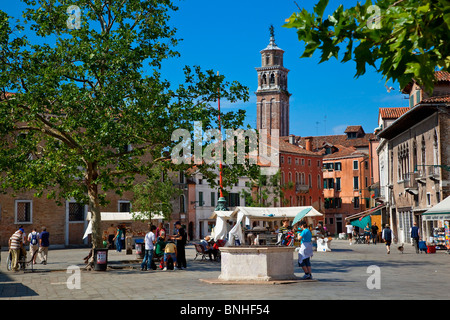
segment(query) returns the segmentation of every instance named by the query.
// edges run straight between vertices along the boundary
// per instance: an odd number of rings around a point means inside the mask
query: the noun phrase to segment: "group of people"
[[[147,271],[152,270],[152,264],[154,255],[162,259],[163,267],[164,271],[168,270],[169,260],[172,260],[174,266],[174,270],[180,270],[187,267],[185,252],[185,247],[187,240],[187,235],[184,228],[182,226],[180,221],[175,222],[176,233],[171,236],[167,236],[166,231],[161,222],[158,228],[154,225],[150,225],[150,229],[144,238],[144,247],[145,251],[143,260],[141,264],[141,271]]]
[[[386,250],[387,254],[390,254],[390,248],[392,243],[395,239],[394,234],[388,223],[386,224],[383,229],[381,233],[381,237],[384,242],[386,246]],[[364,229],[364,236],[367,244],[370,244],[370,239],[372,239],[372,243],[376,245],[378,234],[379,229],[375,222],[371,227],[368,223]],[[413,245],[417,254],[419,251],[420,229],[418,227],[415,221],[410,229],[410,232]],[[348,223],[347,228],[347,235],[349,240],[349,244],[352,245],[352,239],[356,232],[354,226]]]
[[[379,228],[376,224],[376,222],[373,223],[375,224],[370,225],[369,223],[364,227],[363,232],[364,241],[366,244],[370,244],[371,242],[375,245],[378,241],[378,232]],[[349,244],[352,245],[353,243],[353,239],[359,235],[359,229],[357,226],[356,228],[352,225],[349,222],[346,226],[347,230],[347,236],[349,240]]]
[[[36,228],[33,228],[31,232],[27,235],[24,230],[23,226],[20,226],[18,230],[11,236],[8,243],[10,252],[12,260],[11,262],[12,266],[12,270],[17,271],[19,268],[19,261],[26,261],[27,254],[25,246],[29,243],[29,249],[33,264],[36,264],[36,259],[38,254],[42,264],[47,264],[48,253],[49,243],[49,233],[46,229],[46,227],[42,227],[42,231],[39,233]]]

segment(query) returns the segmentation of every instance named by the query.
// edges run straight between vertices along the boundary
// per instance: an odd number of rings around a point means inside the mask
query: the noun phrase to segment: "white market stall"
[[[129,212],[101,212],[101,222],[130,223],[134,221],[133,215]],[[91,212],[88,212],[88,213],[85,219],[89,221],[89,223],[85,231],[83,238],[84,239],[88,237],[88,235],[92,233],[92,229]],[[152,220],[165,220],[164,216],[160,213],[152,215]]]
[[[422,219],[424,223],[424,232],[429,243],[435,246],[437,249],[450,250],[450,196],[449,196],[422,214]]]
[[[250,221],[275,221],[287,219],[295,223],[306,217],[307,218],[320,217],[324,215],[311,206],[300,206],[298,207],[283,207],[279,208],[267,207],[236,207],[230,218],[234,219],[236,222],[235,226],[229,231],[229,239],[233,239],[239,240],[240,243],[244,243],[244,234],[241,223],[245,220],[245,225],[250,225]],[[235,241],[231,241],[232,245]]]

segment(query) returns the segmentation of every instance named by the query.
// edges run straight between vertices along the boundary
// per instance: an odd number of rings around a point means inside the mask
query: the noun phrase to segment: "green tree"
[[[107,191],[121,194],[135,185],[135,177],[153,174],[152,168],[160,162],[167,170],[175,169],[170,160],[170,150],[176,143],[170,140],[172,132],[180,127],[193,131],[193,121],[201,121],[205,128],[215,127],[218,113],[215,103],[220,89],[221,98],[234,102],[248,99],[248,89],[237,82],[228,82],[223,75],[216,75],[212,70],[202,71],[200,67],[185,67],[185,83],[171,90],[171,84],[161,77],[161,61],[180,55],[173,48],[177,44],[176,31],[167,24],[171,12],[178,9],[168,0],[21,0],[28,5],[22,20],[15,20],[0,10],[0,192],[34,190],[36,196],[44,195],[57,201],[69,198],[88,204],[92,213],[93,233],[93,247],[101,246],[100,211],[107,202]],[[232,129],[241,126],[245,115],[242,110],[222,115],[222,125]],[[38,40],[32,43],[27,35],[35,33]]]
[[[293,185],[284,185],[280,183],[281,175],[280,169],[275,175],[262,175],[260,168],[257,168],[258,172],[257,176],[253,176],[246,186],[249,189],[241,191],[241,193],[245,199],[246,206],[253,207],[270,207],[282,202],[286,206],[289,201],[284,198],[284,190],[288,189],[292,189]]]
[[[329,0],[319,0],[315,6],[312,13],[302,9],[287,19],[284,27],[297,29],[298,39],[306,44],[301,57],[311,57],[317,49],[321,52],[321,62],[334,58],[338,59],[340,51],[344,50],[341,62],[347,62],[353,59],[356,63],[356,78],[366,73],[366,65],[372,66],[387,81],[391,80],[397,81],[402,89],[414,78],[419,84],[425,86],[427,91],[431,92],[434,85],[434,72],[438,69],[450,71],[450,0],[400,0],[396,1],[380,0],[373,3],[369,0],[362,4],[358,2],[355,6],[347,9],[341,4],[328,17],[324,17],[324,13],[328,4]]]

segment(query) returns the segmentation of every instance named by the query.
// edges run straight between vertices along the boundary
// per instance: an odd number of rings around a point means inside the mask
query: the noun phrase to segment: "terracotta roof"
[[[409,107],[394,107],[392,108],[379,108],[379,116],[384,119],[397,119],[409,110]]]
[[[15,95],[15,93],[7,92],[5,94],[2,92],[0,92],[0,100],[4,100],[6,98],[4,97],[9,98]]]
[[[361,131],[364,132],[364,129],[363,131],[362,126],[358,125],[360,126],[348,126],[344,132],[345,133],[353,132],[357,132]]]
[[[313,156],[321,156],[321,154],[316,152],[309,151],[304,148],[300,146],[294,145],[288,142],[288,137],[280,137],[279,148],[280,152],[285,152],[297,154]]]
[[[369,147],[369,140],[373,140],[378,139],[376,135],[372,133],[365,133],[366,134],[362,137],[350,139],[345,135],[338,135],[318,136],[308,137],[311,138],[312,147],[312,150],[317,150],[327,143],[334,146],[339,145],[346,147]],[[306,144],[305,137],[298,138],[298,144],[304,147]]]
[[[342,158],[355,157],[362,157],[368,155],[358,150],[357,149],[353,147],[347,147],[340,145],[335,145],[335,146],[338,150],[339,151],[333,153],[324,155],[324,161],[332,159]],[[325,152],[324,148],[322,152]]]
[[[439,103],[450,103],[450,95],[443,95],[441,96],[436,96],[430,97],[421,101],[420,104],[424,104]]]
[[[450,73],[446,71],[436,71],[435,73],[435,77],[437,81],[441,81],[450,82]]]
[[[450,73],[446,71],[436,71],[434,75],[437,82],[450,82]],[[400,91],[405,94],[409,94],[412,88],[413,82],[417,82],[413,79]]]

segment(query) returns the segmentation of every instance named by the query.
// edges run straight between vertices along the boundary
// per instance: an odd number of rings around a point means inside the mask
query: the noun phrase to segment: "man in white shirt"
[[[156,226],[152,225],[150,228],[150,232],[148,232],[145,236],[144,242],[145,244],[145,253],[142,264],[141,265],[141,271],[149,271],[151,270],[151,266],[153,255],[154,245],[156,241],[156,237],[154,231],[156,230]]]
[[[349,223],[346,225],[347,231],[347,235],[349,240],[349,244],[352,245],[352,238],[354,227],[354,226]]]

